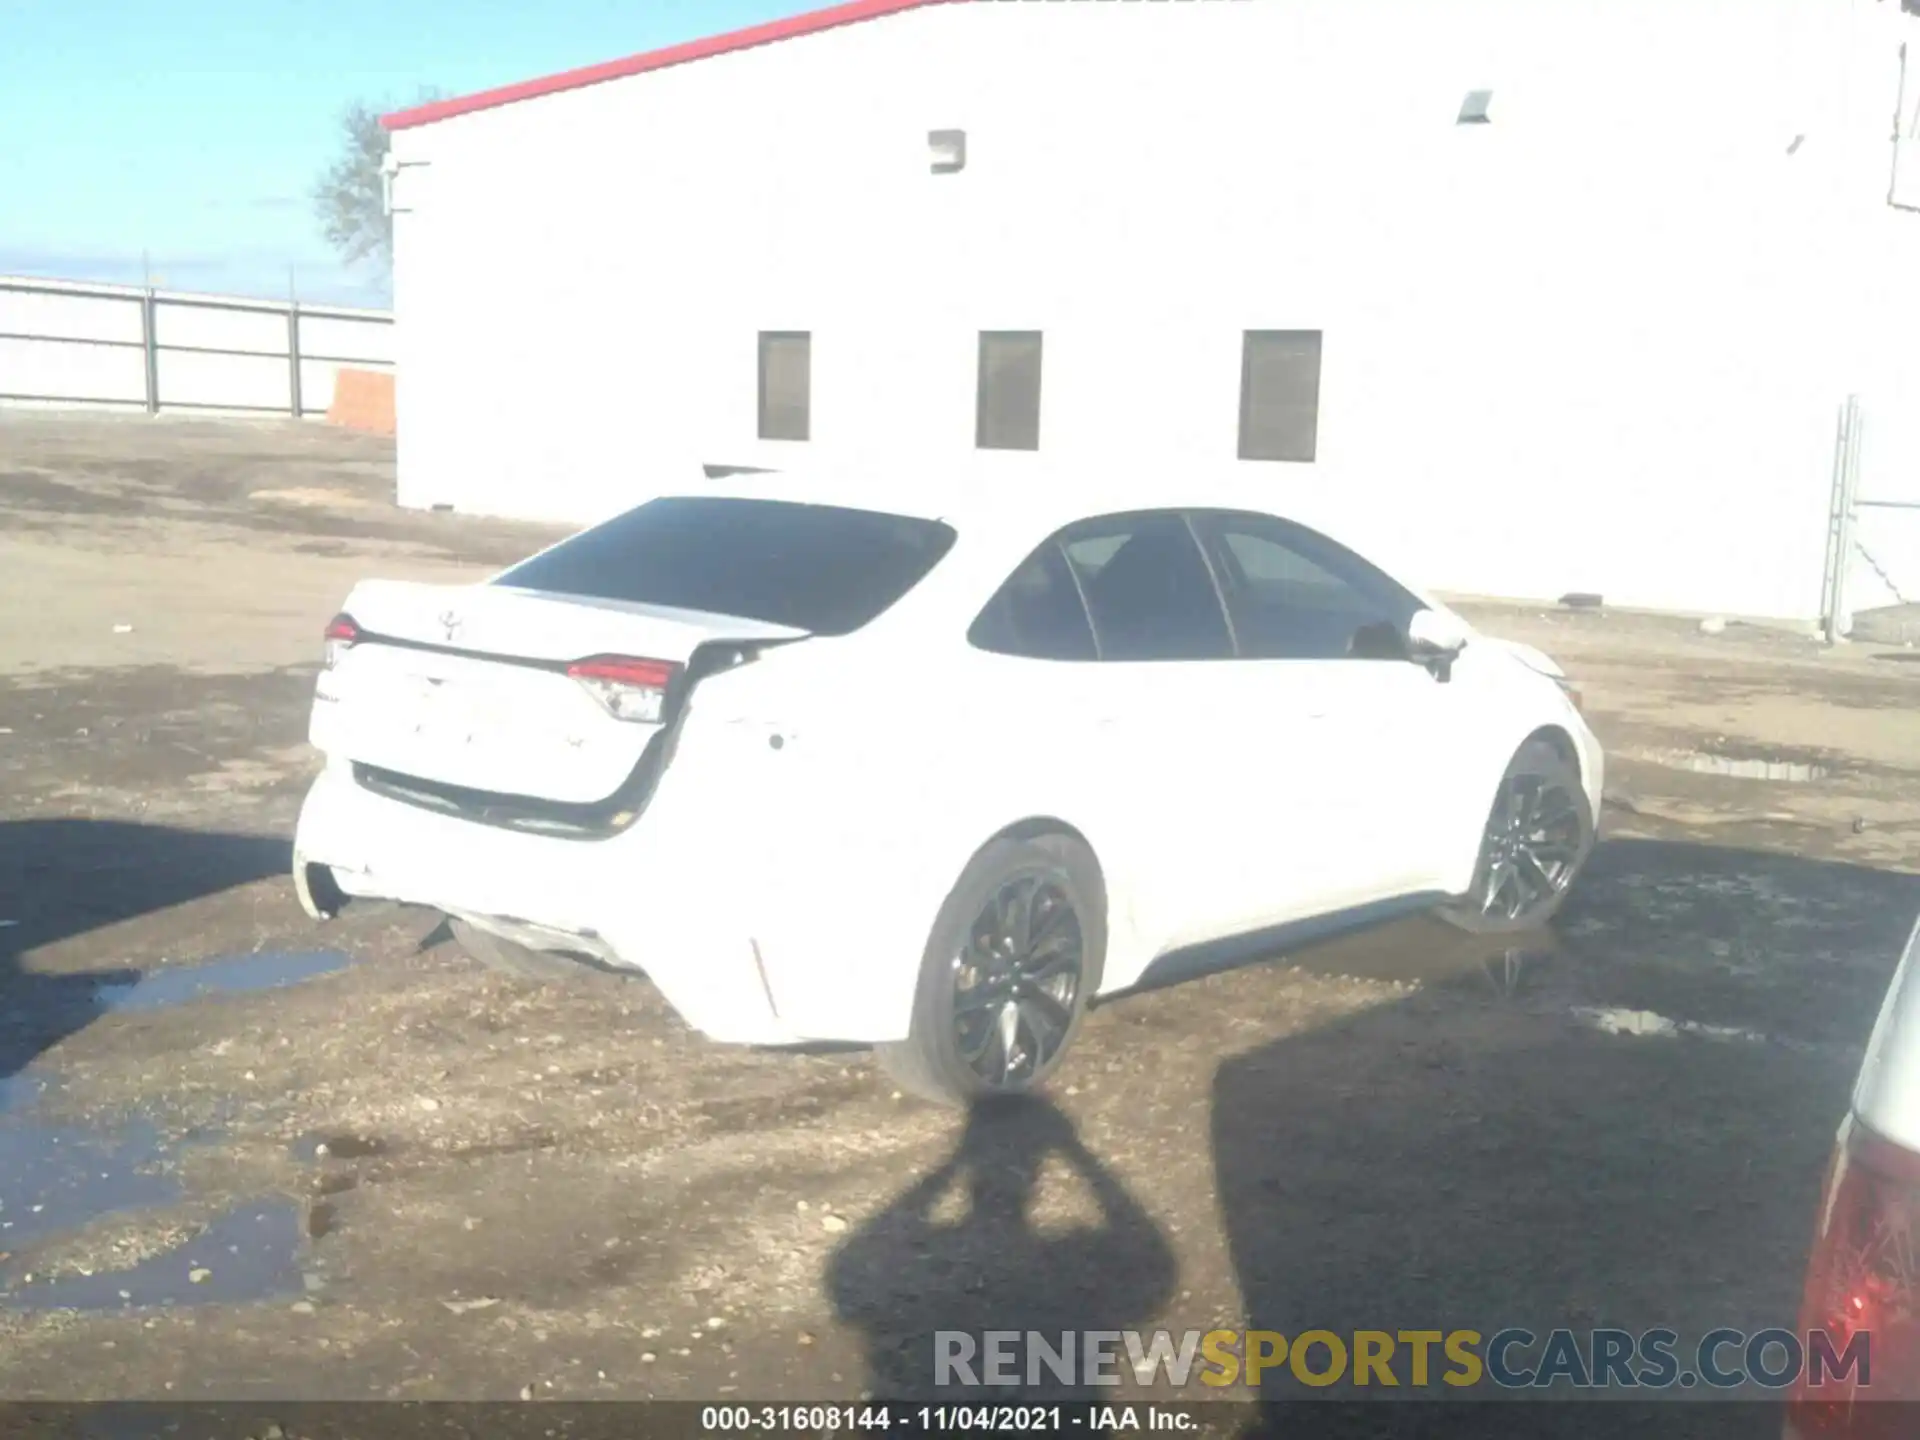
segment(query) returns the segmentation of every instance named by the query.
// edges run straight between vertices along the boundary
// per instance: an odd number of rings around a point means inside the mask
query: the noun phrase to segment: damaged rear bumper
[[[440,910],[529,948],[587,954],[607,965],[643,971],[686,1022],[712,1039],[734,1043],[780,1045],[827,1037],[798,1034],[783,1015],[740,896],[749,880],[736,865],[712,863],[704,846],[684,835],[671,847],[634,831],[593,843],[522,834],[435,813],[369,791],[337,764],[318,777],[303,806],[294,847],[293,882],[302,908],[316,920],[331,919],[354,899],[386,899]]]

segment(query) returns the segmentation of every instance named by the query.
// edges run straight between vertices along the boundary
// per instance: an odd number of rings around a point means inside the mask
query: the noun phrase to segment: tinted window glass
[[[979,648],[999,653],[1055,660],[1090,660],[1096,658],[1096,648],[1086,611],[1065,555],[1051,540],[1015,571],[986,607],[969,632],[969,641]]]
[[[1420,604],[1410,593],[1344,548],[1308,529],[1256,516],[1209,515],[1197,518],[1230,610],[1241,655],[1246,658],[1321,659],[1333,658],[1404,659],[1404,628]]]
[[[1165,512],[1107,518],[1063,531],[1060,543],[1081,579],[1102,660],[1190,660],[1230,658],[1233,651],[1224,613],[1202,554],[1182,516]]]
[[[954,531],[936,522],[875,512],[783,502],[700,496],[660,498],[582,533],[508,571],[497,583],[570,595],[680,607],[794,626],[822,635],[847,634],[872,620],[920,581],[953,545]]]
[[[1105,564],[1128,538],[1128,532],[1120,532],[1078,539],[1073,542],[1073,567],[1084,583]]]

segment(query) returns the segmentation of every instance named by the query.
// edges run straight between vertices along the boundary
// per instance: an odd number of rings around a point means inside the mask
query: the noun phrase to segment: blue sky
[[[291,271],[300,296],[316,302],[380,303],[369,277],[343,271],[322,242],[307,195],[336,149],[339,110],[352,101],[407,104],[426,86],[454,96],[819,7],[811,0],[0,0],[0,272],[141,284],[145,251],[155,283],[174,288],[283,296]]]

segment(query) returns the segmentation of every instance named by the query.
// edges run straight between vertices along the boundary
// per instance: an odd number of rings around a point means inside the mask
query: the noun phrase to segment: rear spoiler
[[[744,474],[760,474],[777,473],[773,467],[750,465],[734,465],[708,462],[702,466],[705,477],[710,480],[716,480]]]

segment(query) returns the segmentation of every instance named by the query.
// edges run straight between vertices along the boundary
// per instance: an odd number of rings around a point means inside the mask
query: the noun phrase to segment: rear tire
[[[880,1062],[902,1089],[949,1106],[1030,1091],[1046,1081],[1074,1041],[1101,976],[1106,940],[1105,903],[1097,862],[1083,842],[1056,833],[1027,840],[1000,839],[990,842],[968,863],[936,917],[923,958],[908,1039],[878,1047]]]
[[[1479,857],[1468,894],[1438,910],[1440,917],[1468,933],[1494,935],[1539,928],[1556,915],[1593,846],[1595,820],[1576,764],[1546,740],[1534,739],[1522,744],[1502,778],[1483,830]]]
[[[448,916],[448,926],[456,942],[464,953],[491,971],[523,981],[544,983],[577,978],[586,967],[569,957],[542,952],[495,935],[459,918]]]

